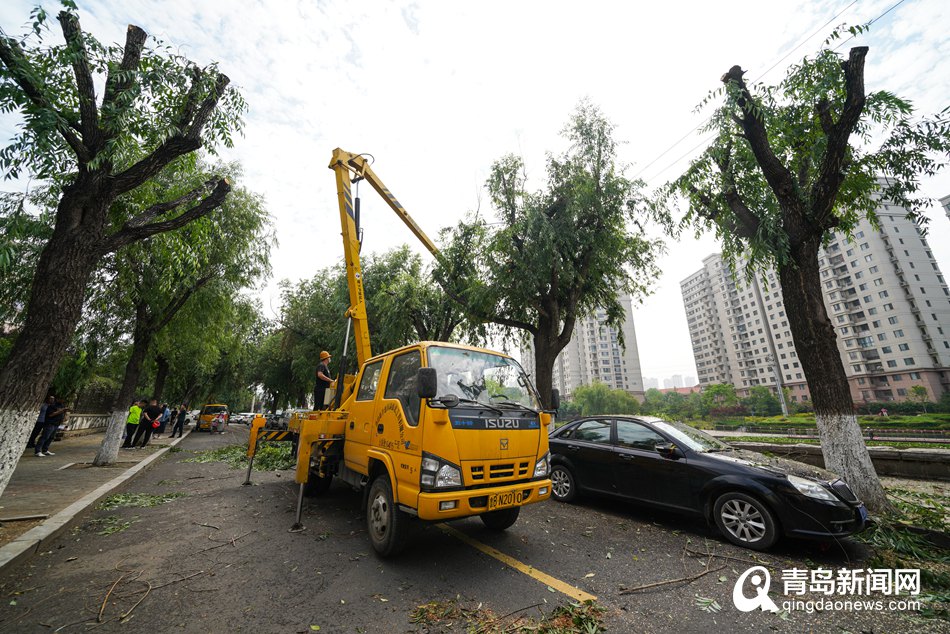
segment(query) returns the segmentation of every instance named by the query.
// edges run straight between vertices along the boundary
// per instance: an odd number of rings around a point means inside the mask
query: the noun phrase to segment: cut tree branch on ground
[[[687,547],[685,549],[688,554],[698,557],[711,557],[736,561],[748,565],[759,563],[764,563],[757,559],[749,560],[727,555],[723,555],[713,552],[703,552],[691,549]]]
[[[235,542],[249,535],[255,531],[251,530],[239,536],[235,537],[232,536],[228,541],[221,542],[214,546],[198,551],[192,554],[200,554],[224,546],[229,545],[236,546]],[[209,540],[214,541],[211,537],[209,534]]]
[[[120,619],[120,623],[126,622],[136,607],[141,604],[151,591],[152,587],[148,581],[144,581],[148,587],[144,595],[125,613],[121,615]]]
[[[708,569],[700,573],[690,576],[669,580],[662,581],[643,585],[632,588],[622,590],[618,593],[624,595],[652,588],[679,583],[689,583],[706,575],[715,572],[725,569],[728,566],[723,566],[713,569]]]
[[[102,619],[108,599],[111,594],[115,588],[122,580],[126,575],[128,573],[123,573],[112,585],[107,592],[101,604],[96,620],[100,623],[102,622]]]

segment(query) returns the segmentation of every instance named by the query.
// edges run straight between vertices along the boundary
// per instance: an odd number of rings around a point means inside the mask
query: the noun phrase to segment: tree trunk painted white
[[[816,420],[826,469],[834,472],[845,480],[854,492],[870,509],[885,509],[889,507],[884,490],[868,453],[861,430],[855,415],[840,415],[822,414],[816,412]]]
[[[37,419],[37,410],[0,410],[0,497],[3,494],[23,453],[29,433]]]
[[[105,436],[93,461],[94,466],[104,466],[116,462],[118,458],[119,449],[122,442],[122,434],[125,427],[128,415],[128,410],[114,410],[107,426]]]

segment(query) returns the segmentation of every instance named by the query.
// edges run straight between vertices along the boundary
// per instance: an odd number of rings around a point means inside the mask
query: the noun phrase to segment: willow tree
[[[835,330],[825,307],[819,271],[819,248],[834,231],[850,234],[861,217],[876,223],[875,211],[883,201],[906,208],[909,215],[922,222],[926,199],[918,195],[919,177],[935,174],[950,148],[950,128],[947,110],[932,118],[914,119],[911,103],[883,90],[866,94],[864,76],[867,47],[854,47],[845,58],[827,49],[791,68],[782,82],[775,86],[749,85],[740,66],[734,66],[721,77],[723,85],[710,100],[722,100],[707,128],[717,134],[711,145],[671,187],[689,200],[687,223],[715,230],[735,268],[745,265],[750,273],[767,268],[778,270],[789,326],[810,390],[826,466],[844,477],[871,509],[887,510],[888,503],[869,456],[854,413],[849,385],[837,346]]]
[[[269,274],[269,255],[272,238],[268,215],[260,198],[241,188],[236,188],[218,210],[178,230],[165,233],[152,239],[147,248],[140,244],[130,245],[118,253],[116,268],[109,285],[112,310],[130,313],[131,347],[121,386],[112,407],[112,416],[94,463],[98,466],[116,462],[130,402],[133,398],[143,367],[156,339],[189,303],[198,303],[205,310],[204,319],[191,324],[199,334],[219,320],[217,304],[230,301],[245,288],[254,286]],[[189,180],[202,180],[202,170],[197,166],[192,172],[183,172],[175,183],[156,178],[160,191],[175,187],[189,188]],[[158,356],[159,373],[168,369],[167,359]],[[156,389],[147,396],[160,399],[160,390]],[[155,194],[145,189],[145,195]]]
[[[105,46],[81,29],[74,2],[64,2],[67,8],[57,15],[65,44],[46,43],[46,13],[37,9],[33,31],[22,39],[0,32],[0,110],[19,113],[22,118],[17,134],[0,153],[0,166],[9,177],[25,173],[60,189],[53,230],[38,259],[22,326],[0,374],[0,494],[4,489],[18,461],[35,412],[80,319],[88,280],[103,258],[122,247],[183,226],[219,207],[231,189],[226,177],[214,177],[185,193],[139,209],[120,202],[180,158],[201,148],[230,143],[231,134],[239,128],[244,102],[214,65],[202,69],[166,48],[155,50],[146,47],[146,31],[129,25],[124,45]]]
[[[642,228],[648,221],[662,219],[643,201],[640,182],[627,177],[618,156],[613,124],[593,104],[580,104],[561,133],[570,145],[563,154],[547,156],[546,184],[538,191],[529,191],[522,159],[509,154],[494,163],[486,186],[497,217],[490,221],[476,216],[450,231],[437,273],[441,285],[459,301],[473,319],[495,324],[510,333],[517,329],[533,344],[535,356],[534,377],[544,405],[551,406],[554,361],[572,338],[577,320],[604,308],[607,326],[620,326],[624,317],[621,295],[644,296],[658,273],[656,258],[664,246],[661,241],[648,238]]]

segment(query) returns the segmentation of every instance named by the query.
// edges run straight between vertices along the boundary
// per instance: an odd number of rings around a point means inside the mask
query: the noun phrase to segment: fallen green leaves
[[[144,508],[156,507],[186,495],[185,493],[176,492],[158,495],[138,493],[124,494],[117,494],[108,497],[97,505],[97,509],[106,511],[129,507]]]
[[[115,515],[111,515],[105,517],[92,519],[89,523],[96,530],[97,534],[105,536],[121,532],[129,528],[136,519],[125,520]]]
[[[867,564],[873,568],[919,568],[921,572],[921,586],[928,591],[920,595],[922,616],[950,619],[950,556],[945,548],[938,544],[943,540],[933,541],[933,537],[945,534],[950,523],[949,497],[940,493],[924,493],[903,489],[892,488],[887,491],[898,512],[892,516],[880,518],[864,532],[854,537],[873,548],[874,554]]]
[[[253,466],[255,471],[263,471],[286,470],[295,467],[296,463],[292,455],[291,442],[263,442],[258,445]],[[215,449],[199,452],[193,457],[185,460],[184,462],[197,463],[222,462],[234,468],[246,468],[248,462],[247,453],[247,447],[242,445],[230,445]]]
[[[575,633],[594,634],[604,631],[602,620],[604,608],[591,601],[556,606],[548,615],[541,610],[543,603],[527,606],[499,617],[480,603],[472,608],[462,606],[457,597],[446,601],[431,602],[418,606],[409,617],[410,623],[450,630],[456,626],[477,634],[497,634],[517,632],[535,632],[543,634],[571,634]],[[541,616],[531,617],[521,613],[537,608]]]

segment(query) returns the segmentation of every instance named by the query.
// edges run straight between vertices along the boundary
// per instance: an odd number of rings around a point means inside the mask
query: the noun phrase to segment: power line
[[[808,36],[802,39],[799,43],[780,58],[753,81],[757,82],[760,80],[783,61],[809,41],[856,4],[858,0],[852,1]],[[644,172],[710,121],[711,117],[707,117],[677,140],[654,159],[639,170],[635,177],[639,177]],[[650,179],[654,179],[665,172],[704,143],[700,142],[678,158],[672,163],[655,174]],[[869,24],[881,18],[906,0],[900,0],[899,2]]]
[[[880,15],[869,22],[867,26],[869,27],[905,2],[907,0],[900,0],[895,4],[893,5]],[[855,38],[857,34],[852,34],[848,39],[844,40],[837,46],[832,50],[836,50],[842,46],[849,41]]]

